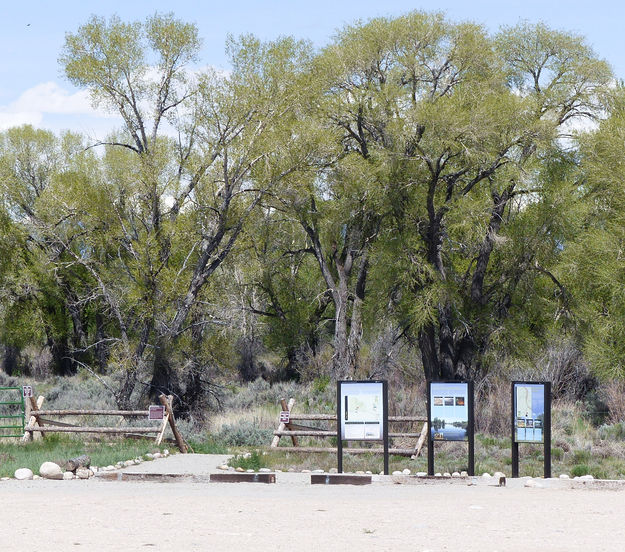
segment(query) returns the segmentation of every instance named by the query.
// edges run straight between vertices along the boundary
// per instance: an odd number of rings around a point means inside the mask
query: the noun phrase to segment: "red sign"
[[[149,411],[148,420],[164,420],[165,407],[161,405],[149,405]]]
[[[290,420],[290,412],[288,411],[282,411],[281,410],[279,419],[280,423],[283,423],[288,424]]]

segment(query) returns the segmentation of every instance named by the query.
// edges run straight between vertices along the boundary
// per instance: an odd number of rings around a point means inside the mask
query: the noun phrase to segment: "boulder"
[[[89,479],[89,478],[92,474],[91,470],[88,468],[84,467],[80,467],[76,469],[76,477],[79,479]]]
[[[39,474],[45,479],[54,479],[59,480],[63,479],[63,472],[60,466],[53,462],[44,462],[41,466],[39,470]]]
[[[403,475],[409,475],[411,474],[411,470],[406,468],[402,471]]]
[[[70,471],[67,471],[63,473],[62,478],[64,480],[71,480],[75,478],[74,473]]]
[[[32,480],[34,475],[32,471],[28,468],[20,468],[15,471],[14,475],[15,479],[20,480]]]

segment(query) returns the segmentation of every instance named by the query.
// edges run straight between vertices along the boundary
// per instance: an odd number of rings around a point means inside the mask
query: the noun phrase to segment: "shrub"
[[[228,465],[235,468],[241,468],[245,470],[251,469],[257,471],[262,468],[266,467],[262,457],[257,450],[251,453],[247,453],[242,455],[238,455],[233,457],[228,461]]]
[[[590,469],[588,465],[584,464],[576,464],[571,470],[571,475],[575,477],[579,477],[590,473]]]
[[[223,425],[220,430],[215,436],[215,441],[228,446],[257,446],[268,445],[271,441],[273,435],[273,431],[269,429],[264,429],[257,426],[255,422],[242,421],[237,425]]]

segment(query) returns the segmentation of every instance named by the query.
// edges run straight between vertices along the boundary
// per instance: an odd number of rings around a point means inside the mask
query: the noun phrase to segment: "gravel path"
[[[372,550],[461,551],[622,551],[624,539],[625,491],[604,489],[526,488],[517,484],[504,487],[443,483],[420,485],[375,483],[367,486],[310,486],[303,475],[278,474],[278,483],[272,485],[193,482],[186,479],[168,483],[144,482],[117,482],[94,479],[87,481],[8,481],[0,483],[0,534],[2,551],[146,551],[269,550],[276,551],[367,551]],[[199,455],[175,456],[131,468],[149,470],[153,473],[186,473],[190,468],[208,474],[224,459]]]

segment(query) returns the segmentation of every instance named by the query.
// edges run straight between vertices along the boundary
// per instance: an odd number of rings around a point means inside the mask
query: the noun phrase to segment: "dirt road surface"
[[[372,484],[367,486],[310,486],[309,476],[271,484],[194,482],[187,479],[167,483],[90,480],[86,481],[0,481],[0,548],[3,552],[110,551],[306,551],[476,551],[621,551],[625,549],[625,490],[576,490],[557,488],[525,488],[521,486]]]

